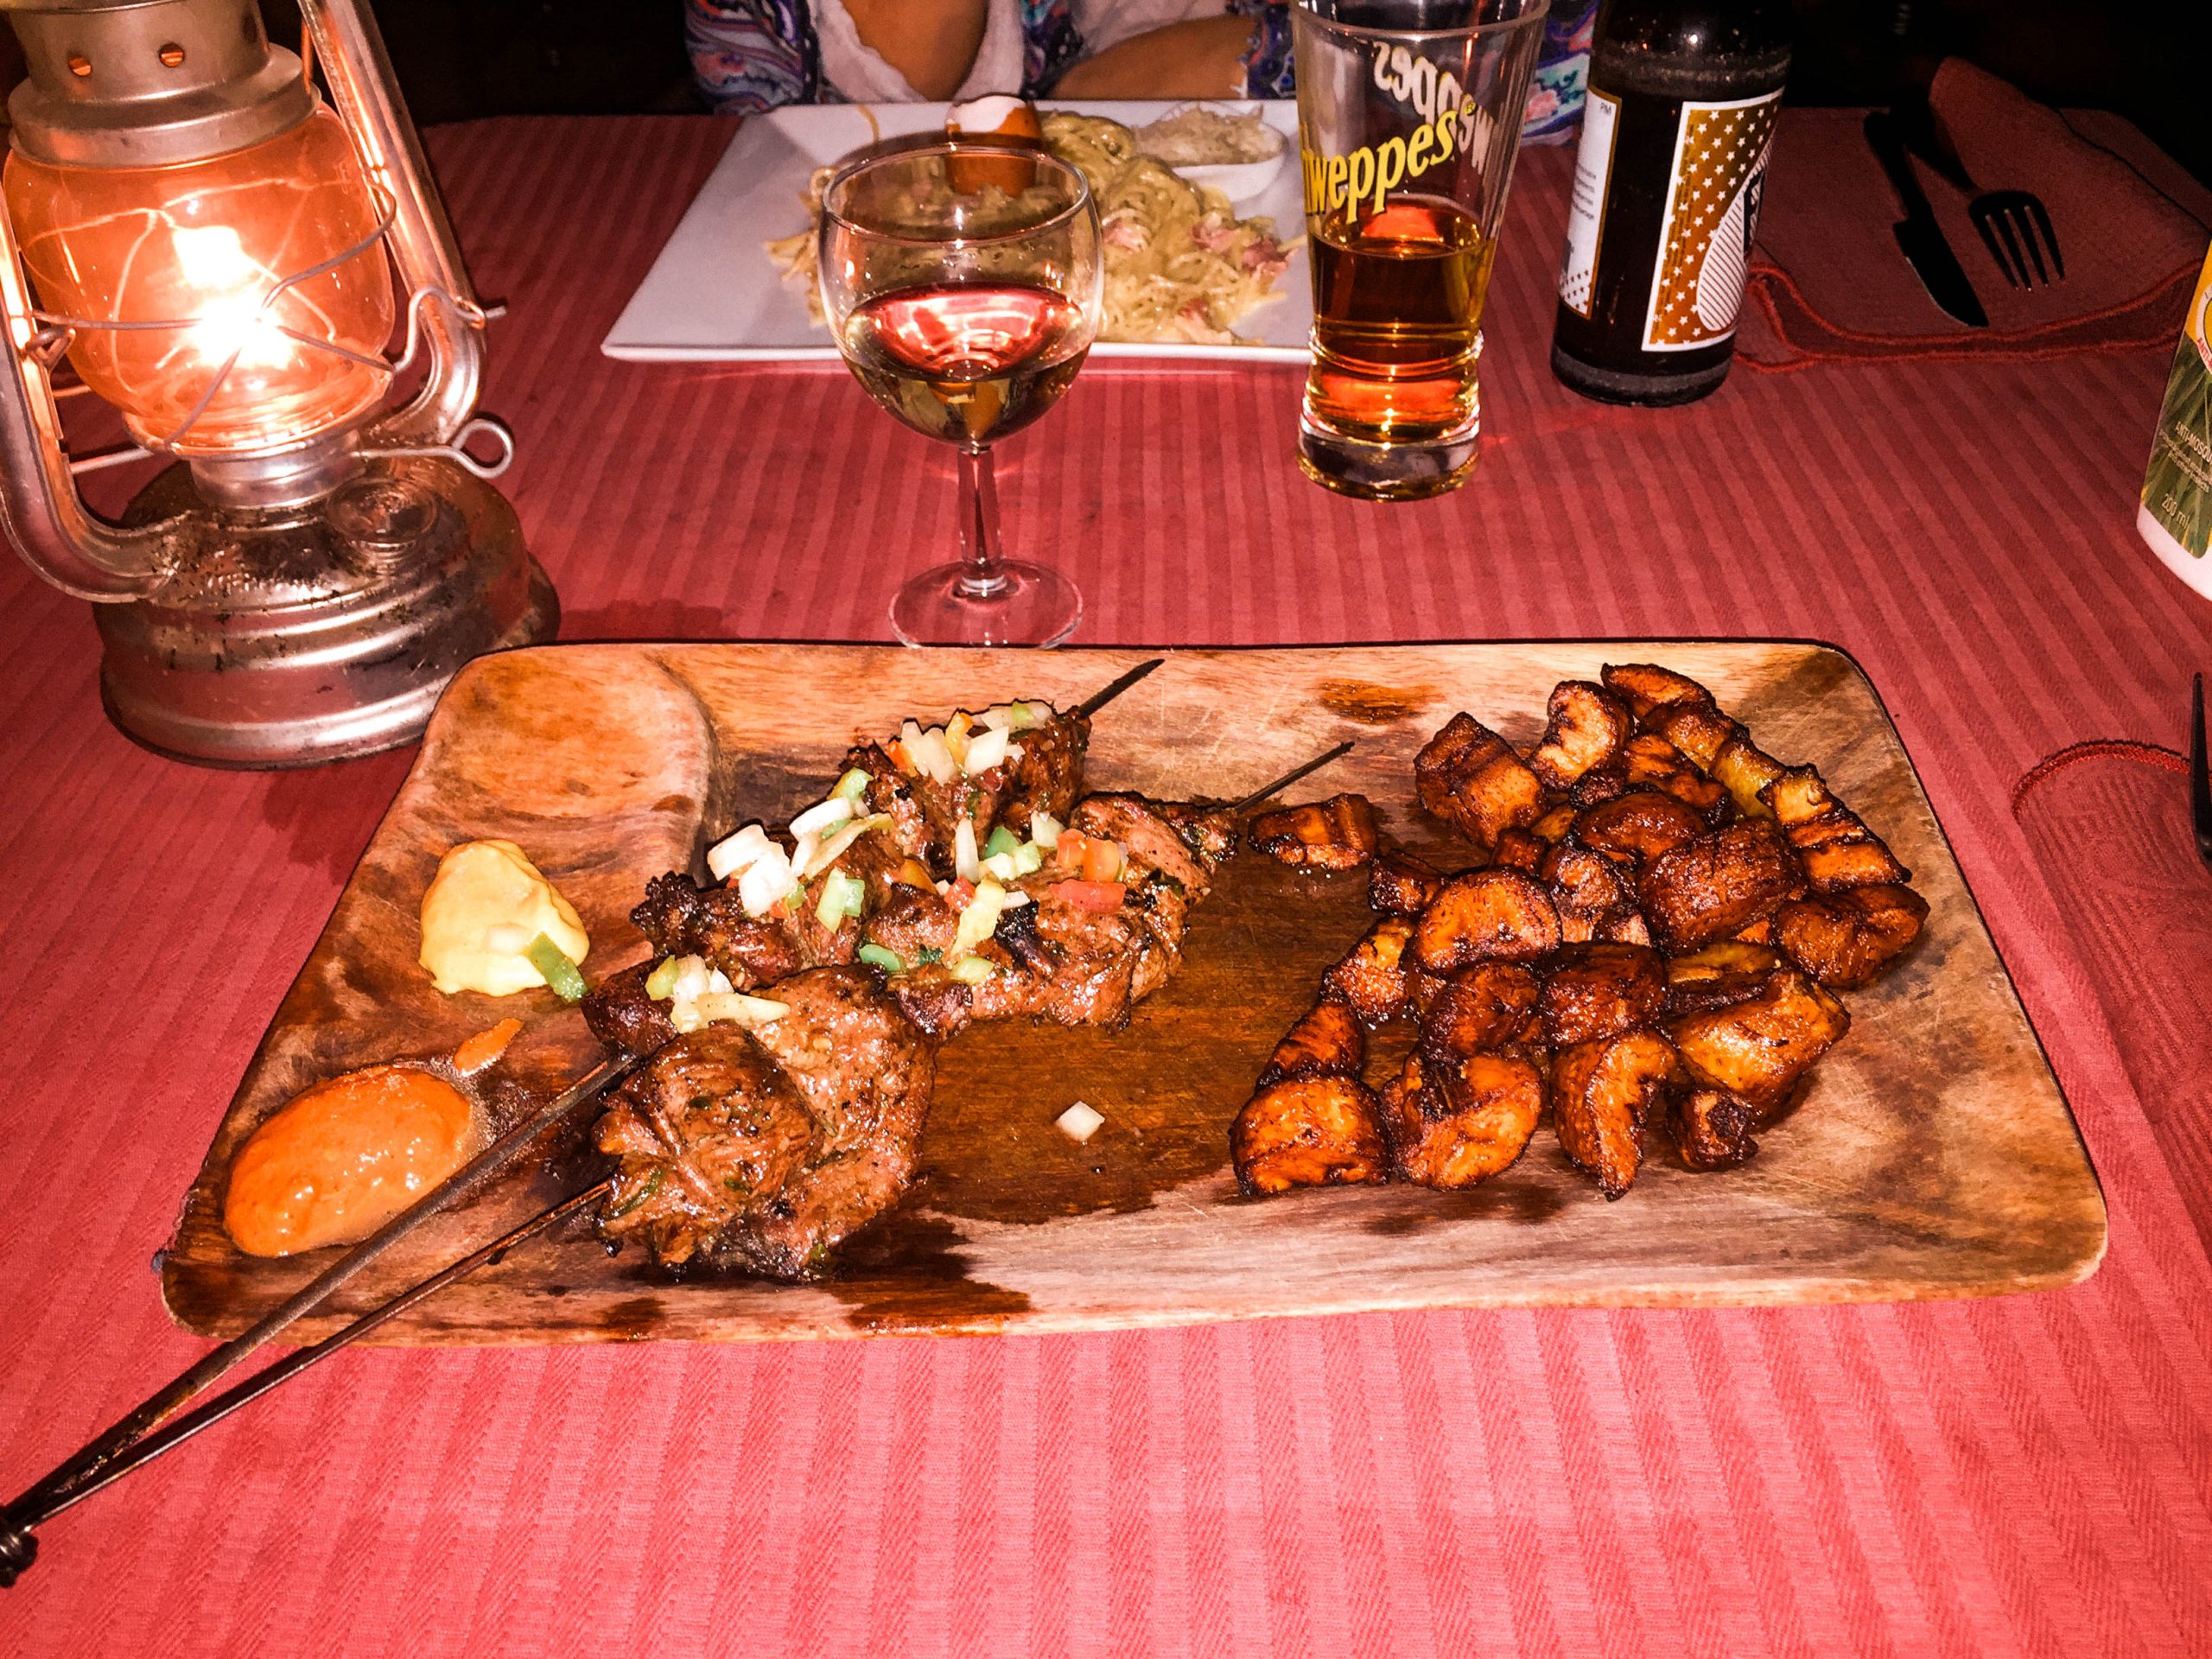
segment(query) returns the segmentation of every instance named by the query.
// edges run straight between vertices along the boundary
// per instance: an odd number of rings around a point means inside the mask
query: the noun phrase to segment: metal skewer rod
[[[0,1529],[0,1587],[7,1587],[35,1560],[37,1545],[32,1529],[191,1438],[302,1371],[369,1334],[452,1284],[502,1257],[505,1253],[604,1198],[614,1185],[611,1177],[543,1211],[485,1246],[416,1284],[316,1344],[294,1351],[245,1381],[124,1447],[82,1479],[34,1504],[21,1499],[7,1511],[5,1529]]]
[[[1127,671],[1072,711],[1075,716],[1089,717],[1164,664],[1165,658],[1156,658],[1139,664]]]
[[[1317,757],[1303,764],[1236,803],[1229,810],[1233,814],[1241,814],[1250,810],[1298,781],[1348,753],[1354,747],[1353,741],[1347,740]]]
[[[75,1490],[163,1420],[374,1263],[430,1218],[486,1186],[536,1140],[639,1064],[635,1056],[621,1055],[603,1061],[536,1115],[512,1129],[324,1270],[242,1333],[217,1347],[0,1510],[0,1529],[19,1524],[18,1517]],[[0,1551],[0,1575],[10,1565]]]

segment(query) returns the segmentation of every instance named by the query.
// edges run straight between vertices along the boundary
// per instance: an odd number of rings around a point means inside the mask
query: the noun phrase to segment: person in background
[[[1294,94],[1287,0],[684,0],[688,47],[700,92],[718,113],[755,113],[791,103],[955,101],[1014,89],[1032,99],[1287,99]],[[1579,125],[1595,0],[1554,0],[1523,131],[1529,142],[1569,143]]]

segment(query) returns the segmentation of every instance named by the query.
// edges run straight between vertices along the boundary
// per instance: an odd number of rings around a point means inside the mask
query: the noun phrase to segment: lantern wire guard
[[[34,302],[17,251],[16,223],[0,219],[0,291],[15,361],[0,376],[0,517],[24,558],[54,585],[93,601],[103,643],[102,696],[114,721],[136,741],[174,756],[221,766],[296,766],[391,747],[417,736],[447,679],[475,654],[552,637],[559,610],[550,583],[526,550],[512,509],[490,485],[513,461],[512,432],[474,408],[487,310],[474,296],[364,0],[301,0],[304,33],[367,180],[374,223],[346,245],[261,286],[256,302],[181,316],[85,315]],[[23,40],[34,80],[17,94],[13,146],[37,167],[148,168],[219,158],[324,118],[300,60],[265,43],[251,0],[0,0]],[[229,343],[181,418],[132,421],[133,446],[72,459],[62,442],[55,396],[112,389],[52,384],[65,355],[91,338],[164,333]],[[362,413],[259,444],[206,427],[257,339],[372,378]],[[388,254],[404,284],[404,346],[396,359],[298,326],[300,307],[335,334],[343,332],[302,289],[359,259]],[[144,458],[174,459],[113,523],[85,509],[74,478]],[[213,43],[179,87],[144,81],[190,55],[174,42]],[[411,398],[385,409],[396,384],[420,364],[428,369]],[[109,64],[127,84],[101,104],[97,72]],[[389,327],[389,297],[366,301]]]

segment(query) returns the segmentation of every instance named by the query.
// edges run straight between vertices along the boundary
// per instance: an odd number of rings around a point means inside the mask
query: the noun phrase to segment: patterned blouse
[[[836,86],[825,80],[809,0],[684,0],[688,44],[696,79],[710,105],[721,113],[756,113],[787,104],[844,101]],[[1531,99],[1527,136],[1536,141],[1566,142],[1580,112],[1595,0],[1554,0]],[[1068,0],[1019,0],[1022,41],[1022,96],[1047,96],[1060,76],[1084,51]],[[1289,4],[1284,0],[1228,0],[1224,10],[1255,19],[1253,39],[1243,57],[1246,98],[1285,99],[1294,95]]]

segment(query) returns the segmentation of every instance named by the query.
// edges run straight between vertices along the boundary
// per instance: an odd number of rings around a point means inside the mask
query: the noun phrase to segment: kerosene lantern
[[[321,97],[301,57],[269,43],[255,0],[0,0],[23,47],[30,74],[11,98],[0,276],[13,361],[0,377],[0,508],[16,548],[48,581],[96,603],[105,707],[127,734],[167,754],[222,766],[287,766],[389,748],[417,734],[445,681],[471,656],[551,636],[558,604],[507,503],[490,485],[513,454],[506,429],[476,411],[486,315],[474,299],[365,0],[301,0],[307,55],[320,60],[335,111]],[[118,409],[139,452],[175,458],[112,523],[85,507],[61,437],[53,377],[65,355],[82,386]]]

